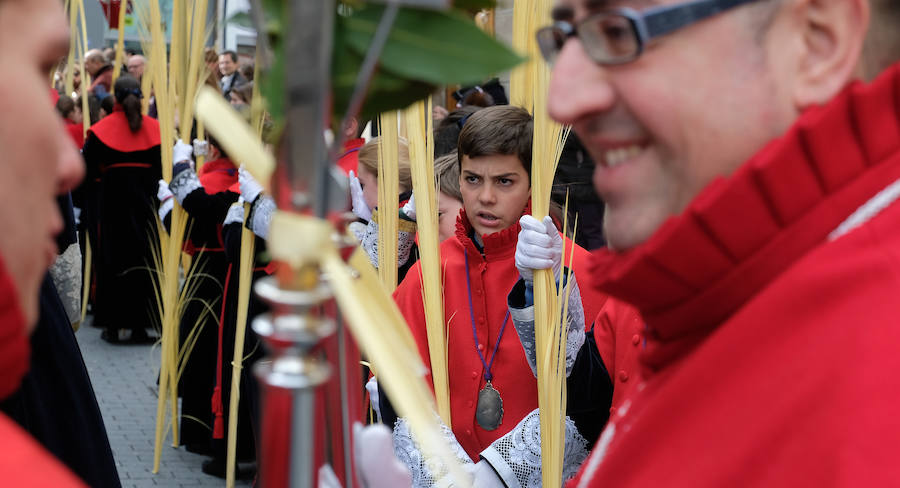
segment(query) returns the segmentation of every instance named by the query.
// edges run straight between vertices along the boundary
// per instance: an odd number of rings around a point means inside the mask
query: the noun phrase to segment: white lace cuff
[[[379,265],[378,246],[379,238],[378,234],[379,228],[377,220],[378,213],[377,208],[363,231],[357,228],[353,229],[356,236],[360,242],[361,247],[365,250],[374,268],[378,269]],[[398,239],[398,267],[406,264],[409,259],[414,241],[416,230],[415,223],[401,219],[399,222]]]
[[[189,194],[198,189],[202,189],[202,185],[193,170],[184,170],[177,174],[169,185],[169,189],[177,200],[179,204],[183,204],[184,200]]]
[[[63,253],[59,255],[49,269],[50,275],[65,309],[70,324],[76,324],[81,321],[82,265],[82,255],[78,243],[73,243]]]
[[[273,199],[267,195],[261,195],[254,201],[250,217],[249,228],[258,236],[264,239],[267,239],[272,217],[276,209],[276,206]]]
[[[492,443],[488,448],[481,452],[481,457],[491,465],[508,488],[537,488],[542,486],[540,422],[539,410],[535,409],[519,422],[515,428],[505,435]],[[573,477],[588,455],[587,442],[580,434],[571,419],[566,416],[565,443],[565,450],[563,468],[563,481]]]
[[[571,273],[569,280],[567,327],[566,350],[566,374],[569,375],[579,352],[585,340],[585,322],[584,311],[580,291],[574,273]],[[526,355],[526,359],[534,375],[536,376],[536,349],[534,317],[534,305],[523,308],[509,307],[510,315]],[[512,293],[517,293],[518,283]],[[560,302],[560,307],[566,305]]]
[[[407,466],[412,477],[412,487],[417,488],[422,488],[438,486],[448,486],[445,477],[448,473],[447,468],[435,459],[426,459],[412,435],[407,421],[402,417],[397,419],[393,431],[393,441],[394,451],[397,458]],[[441,422],[442,431],[454,453],[463,465],[468,469],[474,469],[474,464],[458,442],[450,429]]]

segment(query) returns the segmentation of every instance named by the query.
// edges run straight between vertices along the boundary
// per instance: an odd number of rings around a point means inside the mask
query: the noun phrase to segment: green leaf
[[[367,91],[366,98],[358,117],[363,120],[372,118],[380,112],[401,108],[426,97],[435,89],[434,85],[414,80],[405,79],[384,69],[380,69],[375,73]],[[336,24],[334,52],[332,60],[333,119],[337,124],[345,114],[357,80],[363,57],[347,47],[342,22]]]
[[[484,33],[469,19],[453,11],[448,12],[409,8],[401,8],[379,61],[381,68],[399,77],[437,85],[478,83],[495,74],[510,69],[524,60],[507,47]],[[354,12],[351,16],[341,19],[345,29],[342,33],[348,47],[362,57],[370,45],[384,8],[380,5],[370,4]]]

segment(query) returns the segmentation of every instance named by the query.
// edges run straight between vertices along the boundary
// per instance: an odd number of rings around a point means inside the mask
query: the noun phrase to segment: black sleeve
[[[584,343],[577,356],[570,375],[567,380],[567,415],[572,419],[582,436],[588,441],[589,449],[593,449],[594,445],[607,422],[612,399],[613,387],[610,377],[598,350],[592,327],[586,334]]]

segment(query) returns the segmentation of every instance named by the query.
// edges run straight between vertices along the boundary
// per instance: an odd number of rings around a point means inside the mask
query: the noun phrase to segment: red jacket
[[[825,107],[806,112],[787,134],[770,144],[729,179],[716,180],[679,216],[665,223],[647,243],[623,255],[599,252],[595,263],[601,289],[637,304],[647,323],[647,350],[642,354],[645,382],[617,411],[573,486],[609,487],[804,486],[900,486],[900,465],[896,460],[900,438],[900,326],[900,202],[900,72],[895,66],[870,86],[855,84]]]
[[[473,460],[477,460],[480,452],[514,427],[526,415],[537,407],[537,385],[511,320],[506,325],[491,371],[493,377],[492,385],[500,392],[503,402],[504,414],[501,425],[495,431],[487,431],[478,426],[475,416],[478,393],[485,385],[484,368],[476,350],[465,273],[470,274],[473,310],[479,342],[486,361],[490,362],[497,338],[507,312],[507,296],[519,278],[514,259],[519,227],[518,223],[500,232],[484,236],[484,256],[468,237],[471,229],[463,211],[457,223],[457,236],[441,243],[440,252],[444,277],[444,314],[448,329],[448,362],[451,366],[449,381],[453,432],[462,446]],[[411,329],[426,367],[430,366],[420,279],[421,267],[417,261],[393,295]],[[608,299],[606,295],[584,286],[582,294],[586,317],[595,317]],[[587,275],[589,253],[576,245],[573,268],[576,276]],[[469,269],[465,269],[465,253],[468,257]],[[565,243],[567,250],[571,244],[566,238]]]

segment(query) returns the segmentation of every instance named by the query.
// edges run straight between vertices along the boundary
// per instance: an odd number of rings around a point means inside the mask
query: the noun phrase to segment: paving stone
[[[155,431],[157,378],[159,370],[159,348],[151,346],[125,345],[112,345],[100,340],[101,330],[90,326],[90,317],[76,334],[102,413],[123,488],[172,487],[188,487],[192,488],[223,487],[225,481],[203,474],[200,468],[206,457],[187,452],[184,448],[171,448],[171,437],[163,443],[159,475],[151,474]],[[245,480],[237,480],[236,487],[249,487],[250,483]]]

